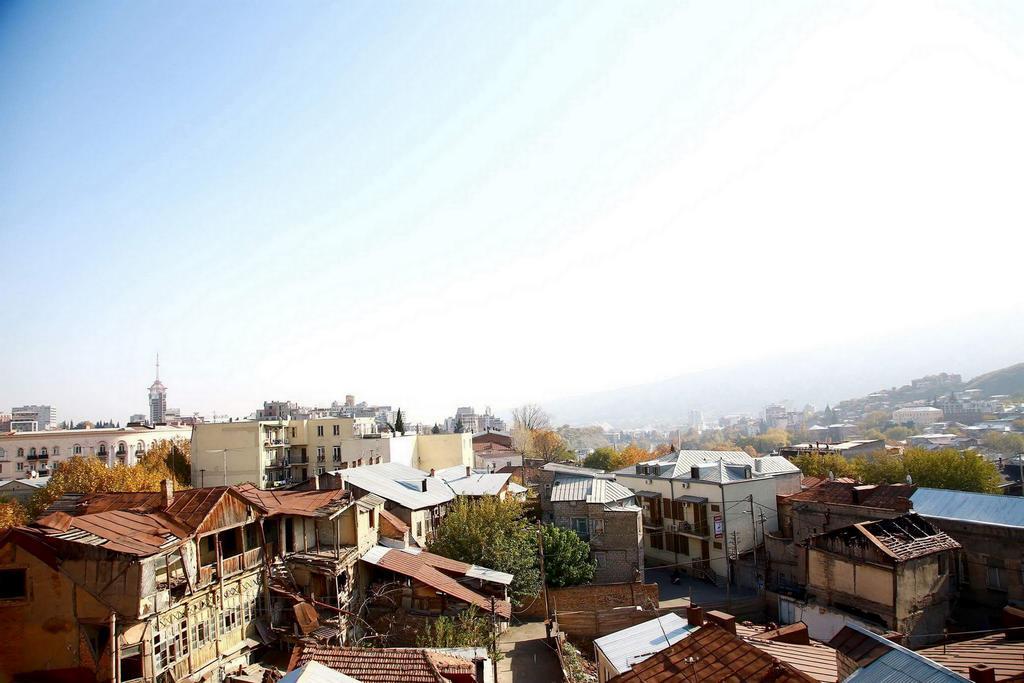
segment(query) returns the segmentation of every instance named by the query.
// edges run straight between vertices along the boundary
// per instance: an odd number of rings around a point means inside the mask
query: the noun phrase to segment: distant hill
[[[965,389],[980,389],[984,394],[989,395],[1010,394],[1008,395],[1024,394],[1024,363],[1020,363],[981,375],[969,381],[966,385]]]
[[[850,340],[821,348],[680,375],[652,383],[565,398],[543,401],[555,424],[607,424],[617,427],[676,426],[685,424],[689,409],[699,409],[709,418],[735,413],[759,414],[767,403],[786,401],[796,410],[809,403],[820,409],[855,396],[865,396],[882,388],[897,389],[913,377],[921,377],[942,371],[960,373],[965,377],[977,376],[968,385],[958,384],[955,389],[975,387],[994,393],[1024,393],[1024,363],[1020,363],[1024,340],[1024,315],[1008,319],[971,320],[898,334],[870,341]],[[1018,363],[991,373],[989,368]],[[803,329],[796,327],[786,333],[801,334]]]

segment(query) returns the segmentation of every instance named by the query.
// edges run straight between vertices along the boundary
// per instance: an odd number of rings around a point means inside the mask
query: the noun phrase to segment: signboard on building
[[[723,519],[721,515],[715,515],[713,519],[714,527],[714,534],[715,538],[723,538]]]

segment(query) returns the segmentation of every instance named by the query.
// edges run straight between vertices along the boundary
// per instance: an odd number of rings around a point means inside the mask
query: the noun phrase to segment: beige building
[[[28,478],[33,471],[42,476],[50,474],[62,462],[74,456],[92,456],[101,458],[109,466],[120,464],[131,465],[157,441],[177,439],[190,439],[191,428],[164,426],[152,428],[142,426],[104,429],[55,430],[13,433],[0,435],[0,481]]]
[[[270,488],[302,481],[326,472],[392,462],[428,471],[473,463],[472,435],[468,434],[439,434],[396,436],[378,433],[374,419],[330,417],[304,420],[271,420],[198,424],[192,431],[192,478],[199,485],[230,485],[252,483],[262,488]]]
[[[877,628],[896,631],[908,637],[912,646],[921,646],[940,638],[950,613],[950,599],[955,587],[951,578],[960,546],[955,540],[914,513],[892,518],[855,524],[810,537],[807,541],[806,568],[808,602],[820,612],[838,612],[837,617],[848,615]],[[812,632],[811,637],[822,638],[832,635]]]
[[[644,552],[648,566],[671,565],[698,576],[721,583],[733,574],[733,566],[730,560],[764,544],[764,535],[777,531],[776,496],[799,492],[801,471],[786,459],[776,456],[752,457],[741,451],[679,451],[617,471],[616,481],[634,492],[643,510]]]

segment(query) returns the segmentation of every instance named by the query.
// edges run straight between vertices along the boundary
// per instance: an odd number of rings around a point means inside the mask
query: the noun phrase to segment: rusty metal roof
[[[806,490],[796,493],[785,498],[788,502],[812,502],[828,504],[860,506],[902,511],[910,510],[910,498],[916,490],[916,486],[905,484],[877,485],[862,485],[852,482],[824,480]]]
[[[249,483],[235,487],[245,498],[265,509],[269,515],[290,515],[310,517],[330,517],[335,513],[346,508],[351,501],[351,493],[342,489],[314,490],[309,491],[291,490],[262,490]]]
[[[491,606],[490,598],[474,591],[456,580],[449,573],[465,577],[478,578],[489,581],[485,576],[473,572],[474,566],[429,553],[375,546],[365,553],[361,559],[366,562],[390,571],[405,575],[462,601],[490,612]],[[494,612],[506,618],[510,618],[511,606],[508,600],[496,600]]]
[[[1007,639],[1005,633],[997,633],[978,638],[956,642],[951,642],[917,650],[918,653],[966,677],[972,665],[984,664],[995,668],[996,680],[1005,680],[1024,673],[1024,641]]]
[[[939,552],[958,549],[962,546],[958,542],[919,516],[911,513],[888,519],[859,523],[820,534],[810,537],[809,544],[813,547],[836,552],[836,543],[843,545],[872,544],[884,555],[898,562],[923,557]]]
[[[779,659],[736,636],[712,624],[706,624],[685,638],[633,667],[631,671],[619,675],[609,680],[616,683],[659,682],[690,680],[712,683],[722,683],[740,681],[755,683],[771,681],[775,683],[813,683],[815,679]]]

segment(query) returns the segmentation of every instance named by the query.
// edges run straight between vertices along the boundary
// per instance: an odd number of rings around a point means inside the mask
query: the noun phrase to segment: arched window
[[[122,456],[127,455],[127,444],[124,441],[118,442],[116,452],[117,455]]]
[[[57,455],[58,457],[60,453],[60,449],[59,446],[54,446],[52,449],[52,455],[56,457]]]
[[[25,453],[24,452],[24,448],[19,447],[17,450],[17,457],[24,457]]]
[[[28,452],[29,457],[34,457],[38,454],[35,447],[30,447],[29,450],[29,454]]]
[[[82,453],[82,446],[77,443],[73,445],[73,455],[81,455]]]
[[[48,455],[48,451],[47,447],[41,447],[40,452],[40,456],[47,457]]]
[[[136,456],[140,456],[145,453],[145,445],[143,441],[139,439],[136,446]]]
[[[102,456],[106,456],[108,454],[107,449],[107,445],[104,443],[100,443],[98,446],[98,455]]]

